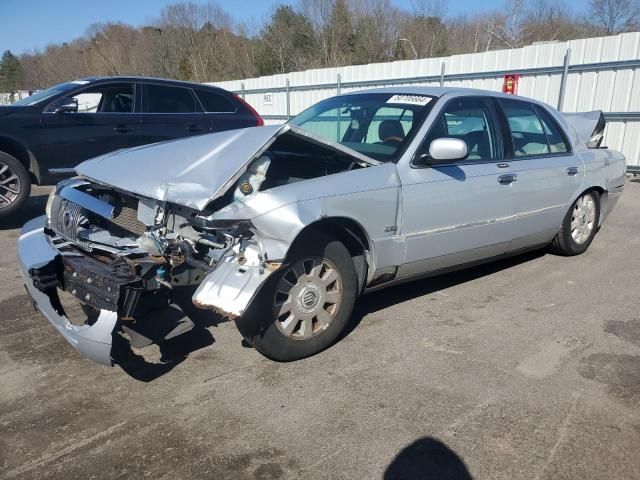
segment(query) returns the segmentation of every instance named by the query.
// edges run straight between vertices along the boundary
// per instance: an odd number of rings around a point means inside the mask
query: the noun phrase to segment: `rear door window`
[[[234,113],[237,109],[233,102],[221,94],[211,91],[196,89],[194,90],[200,101],[205,111],[211,113]]]
[[[192,113],[199,112],[200,108],[197,104],[195,96],[189,88],[150,84],[142,84],[142,111],[145,113],[163,113],[167,114],[186,113]]]
[[[500,99],[500,103],[506,116],[513,140],[515,157],[519,157],[543,155],[551,153],[550,147],[544,127],[532,104],[520,101]]]

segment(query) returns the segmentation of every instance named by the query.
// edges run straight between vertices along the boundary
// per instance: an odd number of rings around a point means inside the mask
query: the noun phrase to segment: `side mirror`
[[[454,138],[438,138],[431,142],[429,149],[429,155],[431,159],[430,163],[434,164],[443,163],[465,159],[468,155],[468,148],[466,142],[460,139]]]
[[[466,142],[456,138],[439,138],[432,141],[429,147],[429,153],[423,153],[414,160],[414,164],[418,166],[428,166],[442,164],[465,159],[468,155],[468,148]]]
[[[60,99],[52,108],[53,113],[59,114],[66,113],[77,113],[78,109],[78,102],[76,98],[70,97],[65,97]]]

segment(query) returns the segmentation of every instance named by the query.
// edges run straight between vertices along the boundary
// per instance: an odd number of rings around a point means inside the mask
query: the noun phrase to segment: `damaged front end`
[[[271,271],[249,220],[227,222],[213,227],[199,220],[199,212],[183,206],[142,198],[82,180],[76,180],[61,187],[51,200],[48,230],[54,240],[58,236],[67,242],[59,247],[63,269],[59,281],[63,288],[94,308],[115,311],[120,319],[134,319],[142,305],[170,302],[172,292],[177,289],[198,287],[192,299],[197,307],[217,310],[226,315],[235,316],[242,314],[254,293]],[[250,286],[254,286],[251,294],[246,294]]]
[[[296,234],[306,225],[324,216],[319,202],[303,216],[282,211],[285,218],[265,221],[266,213],[274,214],[280,207],[296,205],[299,188],[280,190],[279,196],[266,191],[307,180],[323,178],[336,173],[357,171],[378,163],[355,152],[320,140],[289,125],[270,130],[257,128],[253,141],[247,131],[225,132],[208,140],[208,149],[201,137],[113,154],[108,162],[95,158],[76,169],[83,176],[60,183],[48,200],[46,217],[26,226],[19,242],[19,257],[26,286],[37,307],[76,348],[100,363],[108,364],[112,330],[118,321],[134,330],[141,322],[153,322],[156,313],[174,306],[187,294],[196,308],[215,311],[231,320],[244,314],[268,277],[279,269]],[[58,297],[59,289],[77,298],[89,315],[83,325],[72,325]],[[112,171],[127,171],[126,179],[111,179]],[[176,161],[183,153],[198,151],[197,157]],[[235,146],[244,139],[243,148]]]
[[[132,196],[118,190],[75,178],[60,184],[48,201],[47,216],[25,225],[19,243],[19,257],[27,288],[36,306],[76,349],[99,363],[110,364],[111,335],[118,319],[135,330],[136,322],[153,316],[147,314],[172,305],[175,297],[191,291],[196,307],[213,310],[231,318],[241,315],[260,285],[274,269],[265,257],[249,221],[229,222],[216,228],[198,226],[197,211],[181,206]],[[59,289],[77,298],[87,315],[84,325],[72,324],[60,300]]]

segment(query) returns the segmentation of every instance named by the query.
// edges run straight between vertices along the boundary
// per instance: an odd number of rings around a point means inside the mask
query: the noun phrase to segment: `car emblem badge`
[[[311,290],[309,290],[304,294],[303,299],[303,304],[306,308],[310,308],[315,304],[316,300],[316,293]]]
[[[67,211],[63,214],[62,223],[64,228],[67,229],[71,227],[72,225],[72,221],[71,214]]]
[[[251,184],[247,181],[246,181],[240,184],[240,190],[243,194],[248,195],[252,193],[253,193],[253,188]]]

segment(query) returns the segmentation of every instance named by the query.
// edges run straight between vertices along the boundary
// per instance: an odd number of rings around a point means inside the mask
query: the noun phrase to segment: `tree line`
[[[559,41],[638,30],[640,26],[640,0],[590,0],[587,11],[580,14],[559,0],[506,0],[502,7],[492,12],[448,15],[445,0],[413,0],[409,9],[398,8],[389,0],[298,0],[277,6],[262,24],[236,21],[215,1],[205,4],[179,2],[164,7],[150,25],[137,27],[122,23],[103,23],[91,25],[82,37],[17,56],[5,51],[0,62],[0,92],[40,89],[74,78],[96,75],[136,75],[169,77],[200,82],[245,78],[317,68],[432,57],[518,47],[541,41]]]

